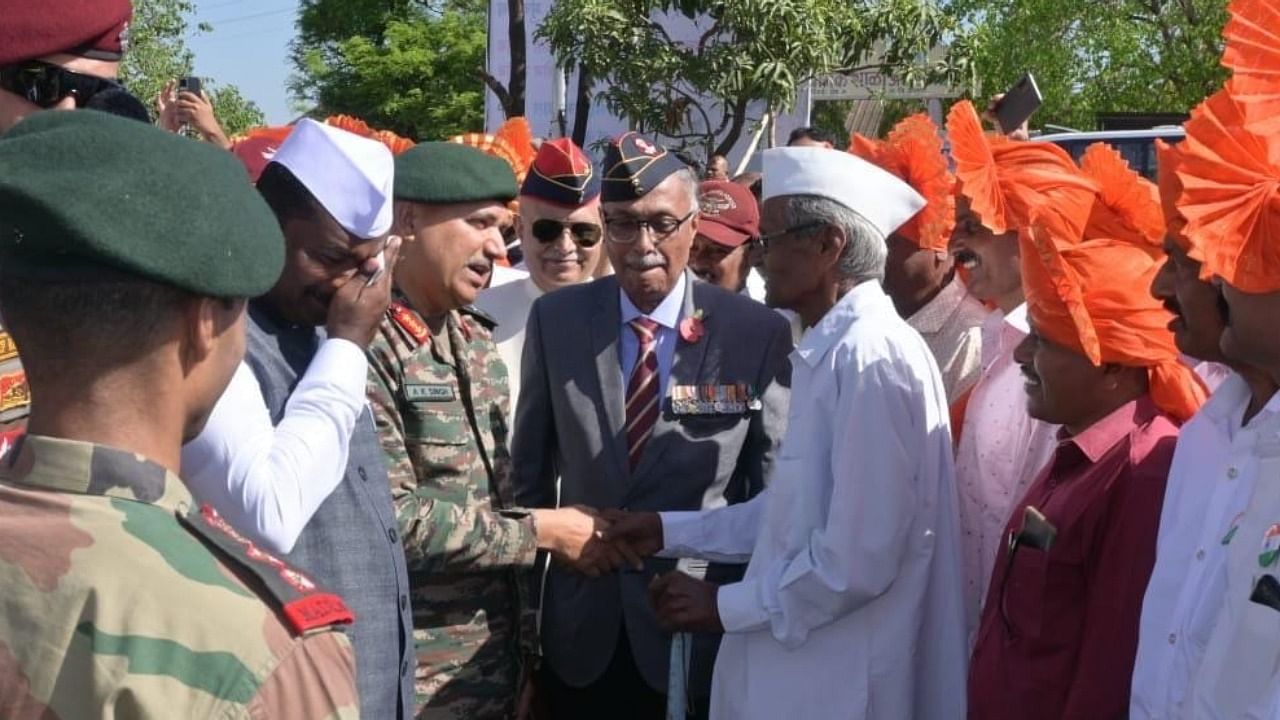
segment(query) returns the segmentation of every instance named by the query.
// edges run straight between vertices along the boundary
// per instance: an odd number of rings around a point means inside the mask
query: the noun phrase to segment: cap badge
[[[737,209],[737,204],[729,194],[721,190],[714,190],[704,193],[700,198],[700,209],[702,213],[708,216],[715,217],[720,215],[725,212]]]
[[[656,156],[658,153],[655,147],[644,139],[637,137],[635,140],[635,144],[638,149],[646,155],[651,156]]]

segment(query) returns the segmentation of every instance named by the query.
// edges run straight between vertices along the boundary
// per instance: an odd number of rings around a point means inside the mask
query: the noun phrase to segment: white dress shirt
[[[1259,435],[1280,426],[1280,396],[1273,397],[1263,410],[1242,427],[1243,415],[1252,397],[1249,387],[1240,375],[1231,375],[1196,415],[1181,427],[1166,489],[1158,537],[1156,561],[1144,598],[1129,717],[1136,719],[1153,720],[1180,717],[1188,683],[1198,667],[1224,595],[1226,580],[1226,546],[1222,541],[1252,493],[1257,480],[1257,463],[1254,453]]]
[[[646,317],[659,324],[656,334],[656,351],[659,369],[659,388],[658,397],[666,397],[667,386],[674,360],[674,353],[679,340],[678,331],[685,298],[687,278],[686,273],[680,273],[674,287],[652,313],[645,314],[637,308],[623,290],[619,289],[620,306],[619,355],[622,377],[622,385],[625,393],[634,368],[639,358],[639,340],[630,323],[637,318]]]
[[[920,334],[933,353],[941,372],[949,403],[957,402],[978,380],[982,367],[982,326],[990,311],[968,292],[963,283],[954,277],[935,297],[907,319],[908,324]]]
[[[530,276],[499,286],[493,286],[480,293],[475,304],[478,309],[491,316],[498,324],[492,336],[508,372],[510,399],[509,417],[514,417],[515,406],[518,400],[521,376],[521,361],[529,313],[534,301],[543,293]]]
[[[1031,418],[1027,413],[1023,374],[1013,358],[1014,349],[1028,334],[1025,304],[1006,315],[997,309],[982,323],[983,370],[968,399],[956,457],[956,479],[959,501],[965,581],[966,626],[972,639],[976,632],[980,612],[1010,513],[1052,454],[1057,444],[1056,427]]]
[[[965,714],[966,655],[948,410],[937,366],[923,340],[901,320],[878,283],[866,281],[849,293],[811,330],[792,355],[793,373],[789,425],[767,489],[749,503],[700,512],[662,514],[667,556],[687,556],[724,561],[750,561],[743,582],[720,587],[717,606],[726,631],[715,665],[711,706],[713,720],[788,719],[952,720]]]
[[[181,474],[196,500],[213,505],[236,529],[272,552],[289,553],[307,523],[344,477],[354,425],[366,404],[365,392],[367,361],[364,352],[352,342],[330,338],[322,344],[289,399],[282,420],[275,427],[256,378],[247,364],[241,363],[200,435],[183,448]]]
[[[1254,449],[1244,464],[1236,468],[1237,476],[1253,475],[1254,488],[1243,511],[1231,520],[1220,541],[1225,543],[1225,571],[1221,600],[1214,618],[1207,620],[1209,630],[1201,659],[1190,679],[1180,717],[1190,720],[1265,720],[1274,716],[1280,683],[1280,611],[1271,605],[1251,600],[1260,581],[1269,576],[1274,583],[1280,576],[1280,442],[1278,423],[1268,422],[1264,431],[1260,428]]]

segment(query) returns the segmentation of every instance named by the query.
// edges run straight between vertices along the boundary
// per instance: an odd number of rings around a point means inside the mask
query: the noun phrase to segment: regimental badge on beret
[[[591,161],[571,139],[559,138],[545,142],[541,145],[521,188],[520,196],[531,196],[561,206],[574,208],[583,206],[600,195],[600,180]]]
[[[605,156],[602,201],[613,202],[634,200],[644,196],[671,175],[687,167],[681,160],[661,146],[635,132],[628,132],[610,143]]]

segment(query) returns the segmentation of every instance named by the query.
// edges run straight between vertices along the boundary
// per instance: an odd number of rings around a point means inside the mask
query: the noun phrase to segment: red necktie
[[[632,472],[636,470],[659,414],[659,371],[656,350],[656,333],[659,326],[655,321],[643,317],[631,320],[630,324],[639,341],[639,356],[630,378],[626,396],[626,426],[630,468]]]

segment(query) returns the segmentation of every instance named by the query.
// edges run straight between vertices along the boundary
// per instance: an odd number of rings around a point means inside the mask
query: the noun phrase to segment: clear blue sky
[[[297,0],[196,0],[196,14],[190,19],[187,45],[194,55],[194,75],[238,86],[243,94],[263,109],[269,123],[282,124],[292,119],[287,88],[287,82],[292,70],[288,57],[288,47],[296,33]],[[196,29],[200,22],[208,22],[214,27],[211,33],[199,33]]]

